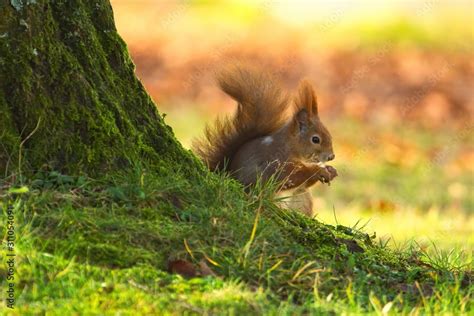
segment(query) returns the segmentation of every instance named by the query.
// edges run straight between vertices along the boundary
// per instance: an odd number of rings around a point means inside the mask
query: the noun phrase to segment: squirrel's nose
[[[330,161],[334,159],[335,157],[335,155],[334,154],[330,154],[330,156],[329,154],[327,158],[328,160],[329,161]]]

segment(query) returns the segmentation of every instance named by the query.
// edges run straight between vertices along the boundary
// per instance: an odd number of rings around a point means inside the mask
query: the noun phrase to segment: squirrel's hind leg
[[[313,205],[312,196],[310,192],[303,187],[299,187],[292,192],[288,190],[289,191],[284,191],[277,194],[280,196],[284,196],[289,197],[282,201],[280,205],[282,207],[299,211],[309,217],[314,217],[313,209]]]

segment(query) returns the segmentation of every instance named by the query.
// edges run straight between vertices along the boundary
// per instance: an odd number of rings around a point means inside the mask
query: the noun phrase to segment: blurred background
[[[237,60],[249,61],[273,72],[287,89],[294,89],[300,79],[306,76],[315,84],[322,118],[333,135],[336,158],[333,165],[339,170],[339,177],[329,186],[317,185],[313,190],[317,218],[327,223],[358,227],[369,233],[376,231],[379,239],[401,247],[414,239],[422,248],[434,248],[433,243],[441,250],[459,249],[471,256],[474,248],[474,147],[473,143],[474,121],[474,61],[473,57],[474,5],[473,1],[328,1],[211,1],[190,1],[112,0],[118,30],[128,45],[139,76],[180,141],[188,148],[192,138],[202,134],[205,123],[234,110],[236,104],[216,87],[212,74],[222,65]]]

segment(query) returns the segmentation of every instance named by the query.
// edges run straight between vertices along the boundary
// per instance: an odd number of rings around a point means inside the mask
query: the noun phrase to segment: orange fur
[[[298,93],[296,97],[295,104],[295,108],[296,112],[305,108],[310,116],[318,116],[317,99],[316,95],[312,86],[310,82],[305,79],[299,84]]]

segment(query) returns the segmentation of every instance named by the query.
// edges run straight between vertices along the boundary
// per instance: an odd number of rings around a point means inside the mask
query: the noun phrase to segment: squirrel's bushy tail
[[[281,128],[285,123],[288,104],[288,98],[276,82],[275,78],[269,74],[247,65],[232,65],[224,68],[217,76],[217,80],[222,90],[239,103],[236,112],[232,117],[218,118],[213,125],[206,126],[203,138],[196,139],[193,143],[193,150],[208,166],[210,170],[223,170],[228,171],[233,157],[241,146],[253,139],[271,134]]]

